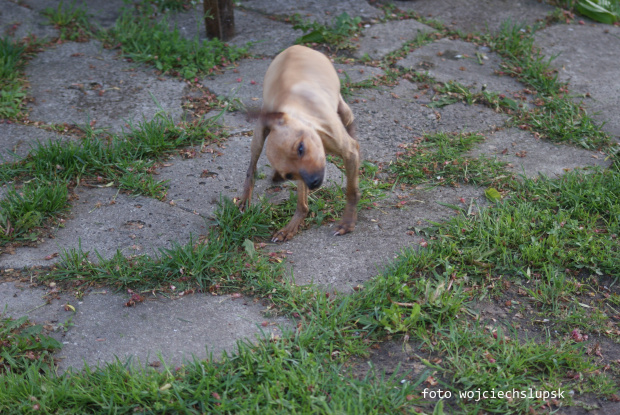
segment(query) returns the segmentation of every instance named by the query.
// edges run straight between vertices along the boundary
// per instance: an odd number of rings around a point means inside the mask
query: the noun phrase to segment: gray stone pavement
[[[48,325],[65,345],[60,354],[62,370],[132,357],[146,363],[156,360],[159,353],[170,364],[179,364],[183,358],[206,358],[206,349],[216,358],[221,352],[234,350],[236,340],[253,339],[256,334],[276,335],[290,323],[283,318],[265,318],[261,304],[253,299],[195,294],[172,300],[154,296],[133,308],[123,307],[129,295],[108,289],[96,290],[79,299],[69,293],[56,293],[53,287],[32,287],[29,281],[8,280],[11,269],[53,264],[63,249],[79,248],[109,257],[119,250],[125,255],[156,254],[159,249],[206,233],[206,223],[221,196],[239,196],[249,157],[251,125],[240,112],[227,113],[222,119],[232,135],[224,144],[189,160],[174,155],[159,172],[158,179],[170,180],[167,201],[125,195],[114,188],[78,188],[64,227],[55,230],[35,247],[19,247],[0,255],[0,305],[12,316],[28,315],[35,321]],[[86,43],[66,43],[47,48],[29,61],[26,70],[31,98],[29,118],[39,126],[0,122],[0,153],[7,160],[25,155],[37,141],[72,139],[40,127],[49,124],[96,122],[95,126],[121,132],[128,122],[149,119],[161,109],[180,121],[186,84],[174,78],[157,75],[151,67],[131,65],[93,39]],[[403,144],[426,132],[481,132],[488,138],[470,153],[507,160],[515,173],[535,176],[541,173],[554,177],[576,168],[608,164],[601,153],[539,140],[529,132],[508,127],[508,117],[484,106],[457,103],[440,108],[428,108],[430,98],[421,85],[402,79],[395,85],[357,91],[349,100],[358,123],[358,134],[364,160],[389,164]],[[437,202],[459,205],[463,201],[485,204],[483,188],[465,186],[457,188],[440,187],[429,190],[414,188],[390,194],[376,209],[360,211],[356,232],[334,239],[329,224],[304,230],[288,243],[267,246],[269,251],[287,251],[287,263],[297,284],[313,283],[322,289],[346,293],[373,277],[404,248],[420,246],[421,238],[408,232],[411,228],[448,218],[453,212]],[[248,107],[260,107],[263,75],[272,58],[302,34],[289,24],[272,18],[299,13],[302,17],[328,23],[342,12],[362,17],[365,26],[355,56],[379,59],[430,28],[414,21],[379,21],[383,13],[374,1],[335,1],[245,0],[235,12],[238,33],[231,42],[240,46],[252,41],[251,56],[223,73],[202,78],[201,84],[222,97],[238,100]],[[583,102],[617,141],[620,134],[619,87],[620,28],[587,22],[583,25],[555,24],[536,33],[537,44],[548,57],[575,94],[590,94]],[[513,78],[497,75],[500,59],[489,51],[462,40],[443,38],[409,53],[397,65],[428,73],[439,81],[456,81],[474,89],[515,95],[525,88]],[[533,24],[554,9],[538,1],[468,1],[421,0],[396,2],[397,6],[440,21],[463,32],[495,30],[507,19]],[[49,38],[57,35],[57,30],[45,23],[40,11],[59,2],[38,0],[0,1],[0,29],[17,40],[30,34]],[[122,1],[93,2],[84,3],[100,27],[110,27],[118,15]],[[337,64],[340,75],[358,81],[383,74],[381,70],[359,62],[355,65]],[[175,15],[170,19],[186,37],[200,36],[196,10]],[[327,173],[331,183],[342,184],[342,174],[331,165]],[[256,197],[270,186],[269,179],[257,180]],[[268,177],[270,169],[263,155],[258,168]],[[408,201],[397,209],[399,195]],[[286,191],[275,195],[275,200],[288,196]],[[66,311],[64,305],[71,304],[77,311]],[[215,173],[201,178],[203,169]],[[8,186],[0,183],[0,197]]]

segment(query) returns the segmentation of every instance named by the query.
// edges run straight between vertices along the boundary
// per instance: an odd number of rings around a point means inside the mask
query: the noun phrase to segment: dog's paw
[[[339,236],[353,231],[355,227],[355,223],[353,222],[345,221],[341,221],[341,222],[337,224],[336,229],[333,235],[334,236]]]
[[[249,201],[247,199],[241,198],[233,198],[233,200],[234,204],[238,207],[241,212],[245,212],[245,211],[250,205]]]
[[[297,227],[294,228],[296,229],[288,229],[288,227],[286,227],[282,229],[273,234],[272,239],[271,241],[275,243],[288,241],[289,240],[297,233]]]

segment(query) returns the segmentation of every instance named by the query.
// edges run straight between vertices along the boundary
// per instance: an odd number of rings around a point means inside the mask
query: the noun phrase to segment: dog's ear
[[[261,121],[266,127],[271,128],[276,125],[283,125],[285,122],[287,117],[285,113],[281,112],[274,112],[270,113],[261,114],[260,119]]]
[[[280,183],[286,180],[285,179],[279,172],[278,172],[274,170],[273,172],[272,181],[274,183]]]

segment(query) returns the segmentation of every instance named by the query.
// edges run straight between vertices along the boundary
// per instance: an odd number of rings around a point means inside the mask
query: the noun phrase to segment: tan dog
[[[353,231],[357,217],[357,204],[359,200],[358,173],[360,159],[358,142],[353,138],[353,115],[340,93],[340,82],[334,67],[324,54],[303,46],[292,46],[278,55],[270,65],[264,78],[263,105],[254,133],[251,146],[251,159],[245,181],[243,194],[240,201],[243,210],[251,201],[257,162],[267,139],[266,155],[274,170],[274,180],[297,180],[297,205],[295,213],[289,224],[274,234],[272,241],[277,242],[289,240],[296,234],[308,212],[308,191],[320,188],[324,178],[327,153],[341,156],[344,161],[347,179],[346,195],[347,202],[342,221],[338,224],[334,235],[341,235]]]

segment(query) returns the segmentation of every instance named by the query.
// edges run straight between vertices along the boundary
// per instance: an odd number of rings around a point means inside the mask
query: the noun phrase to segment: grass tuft
[[[53,365],[52,353],[61,348],[61,344],[55,339],[43,334],[43,326],[35,325],[28,321],[27,317],[22,317],[18,319],[13,319],[0,314],[0,343],[2,347],[0,351],[0,373],[3,378],[13,375],[18,376],[36,374],[40,372],[47,373],[46,369]],[[0,379],[0,384],[4,383]]]
[[[171,30],[165,16],[160,20],[155,20],[143,13],[136,16],[127,8],[117,20],[115,27],[109,30],[106,41],[109,44],[119,44],[124,54],[135,62],[151,64],[163,73],[174,75],[189,79],[212,72],[219,67],[227,65],[239,59],[247,54],[246,49],[226,44],[218,39],[213,39],[200,41],[197,37],[190,40],[184,38],[176,27]]]
[[[20,75],[23,65],[23,56],[25,51],[24,47],[14,42],[9,36],[0,38],[0,118],[13,118],[18,116],[22,113],[23,107],[23,101],[26,95],[23,89],[22,83],[20,80]]]
[[[75,0],[69,5],[65,5],[64,1],[61,0],[56,8],[50,7],[43,10],[42,13],[48,20],[49,24],[54,25],[60,32],[60,39],[67,41],[87,42],[94,32],[89,21],[89,15],[84,5],[76,6]]]
[[[36,228],[42,225],[48,219],[66,210],[68,206],[68,192],[66,187],[59,182],[45,183],[34,181],[24,185],[21,189],[10,188],[0,201],[0,246],[12,241],[20,240],[37,241]]]
[[[459,183],[472,184],[483,186],[495,185],[500,187],[508,184],[511,176],[504,168],[505,163],[485,158],[466,158],[465,153],[484,140],[484,136],[477,133],[465,133],[455,134],[441,132],[434,134],[427,134],[417,138],[414,142],[403,147],[405,151],[398,154],[398,158],[391,166],[391,170],[400,182],[416,185],[422,184],[443,185],[455,185]]]

